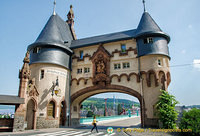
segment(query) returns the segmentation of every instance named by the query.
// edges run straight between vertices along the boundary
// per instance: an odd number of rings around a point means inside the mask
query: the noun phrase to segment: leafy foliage
[[[89,98],[83,101],[82,103],[83,107],[87,107],[92,105],[96,107],[98,108],[96,109],[104,109],[105,107],[105,102],[104,98],[97,98],[91,97],[93,98]],[[136,107],[140,107],[140,104],[137,102],[132,101],[124,99],[115,99],[116,105],[117,106],[118,104],[122,104],[122,103],[124,104],[124,108],[127,109],[131,108],[133,104]],[[108,98],[107,101],[107,108],[112,109],[114,106],[113,107],[114,103],[114,102],[113,98]],[[85,108],[87,110],[91,110],[86,108]]]
[[[177,119],[178,114],[176,110],[175,109],[175,105],[178,104],[178,100],[177,102],[174,96],[169,94],[168,92],[164,90],[159,90],[161,91],[161,95],[159,96],[159,100],[156,105],[156,107],[158,114],[159,118],[162,123],[163,128],[168,129],[172,129],[176,128],[176,122],[175,122]]]
[[[197,135],[199,136],[200,134],[200,109],[193,108],[193,109],[187,112],[185,111],[183,112],[183,116],[181,120],[180,127],[180,129],[191,129],[192,131],[192,135]]]
[[[94,115],[95,114],[91,111],[88,111],[87,115],[85,116],[89,117],[93,117]]]

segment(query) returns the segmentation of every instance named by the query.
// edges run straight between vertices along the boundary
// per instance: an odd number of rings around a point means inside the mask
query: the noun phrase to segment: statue
[[[97,71],[98,75],[100,73],[105,73],[105,65],[103,61],[104,60],[102,60],[98,62],[97,67]]]
[[[70,10],[67,15],[68,21],[67,19],[68,24],[72,24],[74,22],[73,18],[74,20],[74,13],[72,8],[73,8],[71,4],[70,6]]]

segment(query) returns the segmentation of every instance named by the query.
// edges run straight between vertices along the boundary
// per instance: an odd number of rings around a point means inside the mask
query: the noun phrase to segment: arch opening
[[[36,102],[32,99],[30,99],[27,104],[26,121],[27,119],[27,129],[35,129],[35,118],[36,106]]]
[[[71,126],[78,125],[81,123],[83,123],[80,119],[82,115],[83,112],[86,113],[84,112],[86,111],[81,111],[81,108],[83,108],[83,104],[82,103],[89,98],[93,97],[96,95],[106,93],[120,93],[128,95],[131,97],[136,98],[139,106],[138,111],[133,111],[130,107],[129,110],[125,107],[123,110],[125,111],[123,112],[122,113],[128,117],[129,116],[128,111],[130,114],[131,110],[136,116],[138,114],[139,118],[139,122],[143,123],[142,122],[142,116],[140,117],[139,115],[142,115],[143,112],[142,109],[143,109],[141,104],[142,98],[139,92],[136,91],[132,89],[126,87],[120,86],[114,85],[116,86],[109,85],[111,86],[104,86],[104,88],[99,88],[96,86],[83,89],[78,91],[77,93],[72,95],[71,98]],[[109,113],[105,112],[105,106],[104,108],[104,114],[106,114],[109,116],[114,116],[113,110],[114,108],[113,106],[111,111],[111,109],[107,109],[109,110]],[[119,116],[120,113],[119,113],[115,111],[115,116]],[[102,111],[100,115],[101,117],[102,115]],[[131,105],[128,106],[131,107]],[[122,107],[122,102],[121,105]],[[136,100],[135,98],[134,100]],[[111,112],[112,110],[112,114]],[[91,122],[90,123],[91,125]]]

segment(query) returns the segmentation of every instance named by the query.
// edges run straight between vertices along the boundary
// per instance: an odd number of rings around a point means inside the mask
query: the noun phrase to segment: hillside
[[[89,98],[82,102],[83,107],[87,107],[92,105],[98,108],[99,109],[101,109],[105,107],[105,102],[104,98]],[[130,108],[134,105],[136,107],[140,107],[140,104],[138,102],[132,101],[125,99],[115,99],[115,105],[118,106],[116,105],[121,104],[123,106],[124,104],[124,108]],[[107,101],[107,108],[113,108],[114,103],[114,99],[112,98],[108,98]]]

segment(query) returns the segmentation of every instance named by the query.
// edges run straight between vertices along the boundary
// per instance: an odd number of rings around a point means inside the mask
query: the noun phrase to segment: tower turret
[[[170,40],[170,38],[167,34],[163,32],[153,19],[148,12],[144,11],[144,12],[141,19],[136,31],[136,35],[138,52],[138,57],[147,55],[156,54],[164,55],[169,57],[168,44]]]
[[[54,9],[53,13],[38,37],[36,41],[32,44],[28,46],[28,50],[30,53],[30,68],[31,74],[30,79],[35,82],[31,82],[37,90],[35,98],[32,95],[31,90],[29,91],[28,100],[26,101],[30,102],[29,98],[36,100],[37,110],[34,118],[29,114],[28,109],[26,114],[28,119],[29,118],[34,121],[27,121],[27,124],[31,124],[37,126],[34,128],[41,128],[58,127],[61,121],[63,125],[67,124],[66,123],[66,107],[63,105],[67,105],[69,108],[69,92],[71,63],[71,59],[72,51],[70,48],[71,43],[74,38],[69,25],[63,20],[60,17],[55,11],[55,6],[56,2],[54,0]],[[60,111],[63,111],[61,115]],[[59,116],[62,116],[61,120]]]
[[[69,27],[65,22],[65,21],[60,18],[57,14],[53,14],[49,19],[47,23],[40,34],[36,41],[32,44],[28,46],[28,50],[30,53],[30,64],[39,63],[46,63],[55,64],[63,66],[67,68],[69,68],[69,64],[71,53],[72,55],[72,51],[69,47],[73,39],[72,34]]]
[[[142,111],[146,110],[146,113],[141,115],[143,127],[147,126],[156,127],[157,127],[158,121],[158,117],[154,114],[156,111],[155,107],[159,97],[160,93],[160,89],[166,90],[167,91],[168,86],[170,82],[170,76],[169,61],[170,57],[169,55],[168,44],[170,41],[170,36],[165,33],[164,33],[154,20],[146,10],[145,5],[145,0],[143,0],[144,8],[144,12],[142,16],[138,26],[135,33],[135,37],[137,42],[137,47],[138,55],[137,53],[138,61],[138,71],[140,75],[140,83],[141,87],[140,89],[142,97],[141,105],[145,105],[142,107]],[[143,102],[148,101],[148,104]]]

